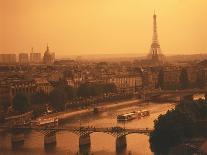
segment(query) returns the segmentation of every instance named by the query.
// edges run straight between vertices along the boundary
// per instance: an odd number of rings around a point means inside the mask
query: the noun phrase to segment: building
[[[164,89],[178,89],[180,85],[180,78],[181,68],[179,67],[169,67],[171,68],[166,68],[163,70],[164,74]]]
[[[79,73],[77,73],[73,74],[73,75],[69,77],[65,77],[67,78],[65,79],[67,83],[67,85],[71,86],[75,88],[78,88],[80,85],[81,84],[87,81],[85,81],[85,76],[83,74]]]
[[[36,53],[32,52],[31,54],[30,52],[30,63],[33,64],[37,64],[41,63],[41,53]]]
[[[190,87],[194,87],[197,86],[198,75],[199,69],[197,67],[193,66],[190,66],[186,68],[189,82],[190,86]]]
[[[108,77],[105,79],[106,83],[114,83],[116,85],[118,92],[133,93],[135,92],[142,87],[142,79],[141,75],[137,74],[127,74],[125,75],[117,75],[109,77]]]
[[[3,81],[1,81],[0,84],[0,113],[1,111],[5,112],[5,108],[7,108],[11,105],[12,101],[12,94],[11,89],[7,82]]]
[[[142,78],[143,82],[142,87],[145,89],[155,89],[157,87],[158,83],[158,73],[157,69],[153,68],[147,68],[143,70],[142,74]]]
[[[28,64],[29,62],[29,58],[28,53],[20,53],[19,56],[19,64]]]
[[[0,64],[5,64],[9,65],[12,64],[16,64],[16,54],[0,54]]]
[[[196,83],[198,87],[205,88],[207,85],[207,60],[203,60],[205,61],[202,61],[196,65],[195,69],[196,69],[197,76]]]
[[[51,53],[49,49],[49,46],[47,46],[46,50],[43,57],[43,63],[47,65],[50,65],[54,63],[55,59],[55,53]]]
[[[30,80],[19,78],[7,78],[6,80],[11,89],[12,95],[13,98],[17,93],[22,93],[28,95],[34,94],[36,91],[36,86],[34,80]]]
[[[53,87],[50,82],[49,83],[46,79],[42,78],[35,78],[34,81],[35,81],[36,89],[37,92],[43,92],[48,95],[53,89]]]

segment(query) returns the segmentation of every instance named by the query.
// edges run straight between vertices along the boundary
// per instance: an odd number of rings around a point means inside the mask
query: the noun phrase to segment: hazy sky
[[[57,55],[86,54],[102,54],[135,53],[140,54],[149,52],[152,36],[152,16],[155,8],[158,19],[158,37],[164,54],[179,54],[202,53],[207,52],[207,0],[0,0],[0,52],[29,52],[32,46],[36,52],[44,52],[47,42],[52,50]]]

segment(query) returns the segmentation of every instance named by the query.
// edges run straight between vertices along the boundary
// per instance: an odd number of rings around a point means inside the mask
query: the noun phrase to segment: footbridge
[[[154,129],[144,128],[124,128],[119,126],[109,127],[105,127],[85,126],[81,126],[77,127],[73,126],[39,126],[17,125],[15,126],[0,126],[0,128],[5,129],[6,129],[11,132],[11,141],[14,146],[16,144],[14,143],[24,142],[25,138],[24,133],[28,130],[35,130],[35,131],[43,133],[44,137],[44,143],[45,147],[52,144],[56,144],[56,134],[57,132],[66,131],[71,132],[79,136],[79,146],[80,148],[85,147],[90,147],[91,143],[90,134],[97,132],[105,133],[114,136],[116,139],[116,147],[117,149],[124,148],[127,146],[126,136],[130,134],[142,134],[149,135],[153,130]]]

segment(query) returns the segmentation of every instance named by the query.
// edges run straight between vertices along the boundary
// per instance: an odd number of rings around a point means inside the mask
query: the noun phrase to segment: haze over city
[[[152,40],[152,16],[155,10],[157,15],[158,29],[158,37],[162,50],[165,55],[180,54],[205,53],[207,50],[206,42],[207,38],[207,18],[203,15],[207,14],[206,6],[207,2],[206,0],[129,0],[102,0],[98,1],[92,0],[83,1],[67,0],[0,0],[1,11],[0,15],[1,21],[1,32],[0,53],[11,53],[30,52],[31,48],[34,47],[34,51],[44,53],[47,42],[50,46],[52,51],[56,52],[57,57],[61,57],[73,55],[108,54],[127,54],[146,55],[149,51]]]
[[[207,47],[206,43],[207,37],[207,0],[201,0],[0,0],[0,154],[19,155],[60,155],[64,154],[79,155],[207,155]]]

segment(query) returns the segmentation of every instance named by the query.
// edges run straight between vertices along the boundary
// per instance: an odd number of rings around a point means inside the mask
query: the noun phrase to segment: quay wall
[[[42,117],[38,118],[39,119],[53,118],[57,118],[60,120],[58,121],[63,121],[74,117],[77,116],[91,114],[94,112],[93,108],[88,108],[90,109],[76,110],[78,111],[69,112],[65,111],[67,112],[61,112],[57,113]],[[114,102],[110,104],[98,106],[96,107],[104,110],[103,111],[111,110],[117,108],[123,108],[131,105],[135,105],[142,102],[141,100],[135,99],[131,99],[133,100],[124,101],[120,101]]]

